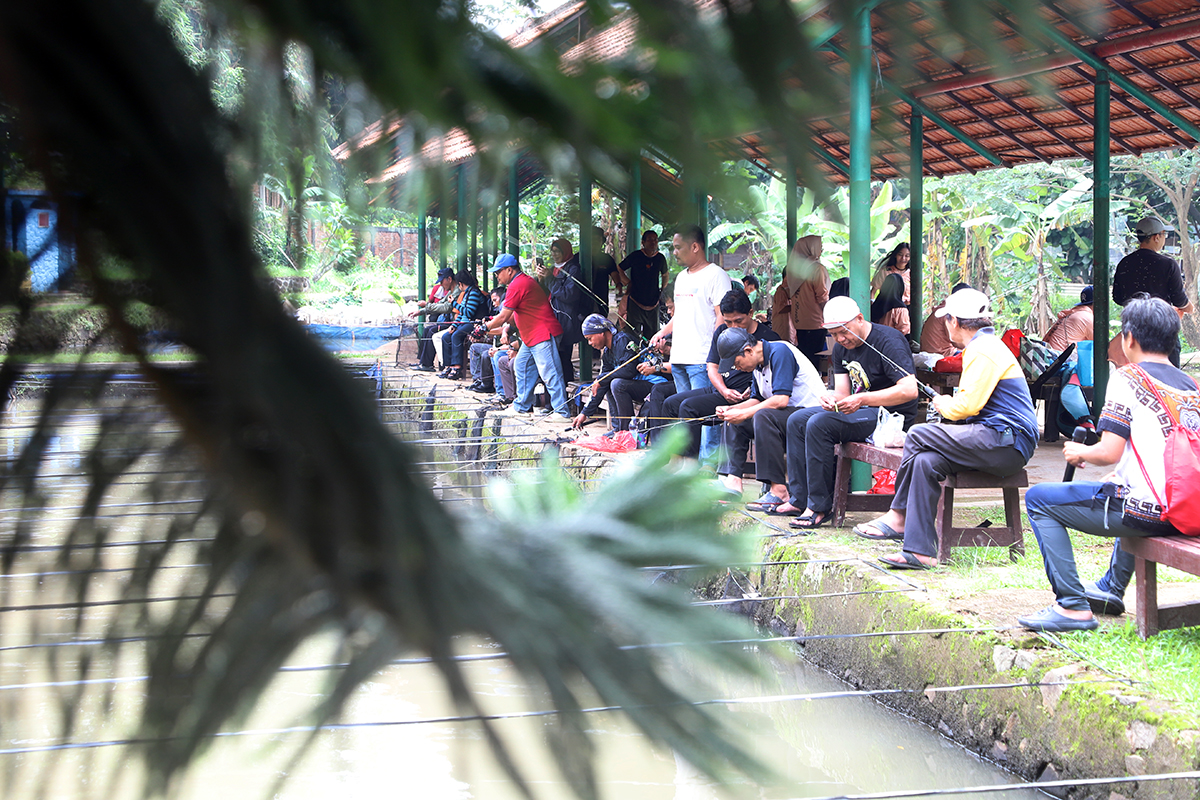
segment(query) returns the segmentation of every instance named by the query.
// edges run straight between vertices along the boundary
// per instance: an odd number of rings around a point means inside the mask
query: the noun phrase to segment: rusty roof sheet
[[[930,118],[934,115],[990,153],[1001,166],[1069,158],[1093,158],[1095,71],[1088,61],[1101,62],[1112,76],[1110,152],[1134,154],[1174,147],[1193,147],[1198,140],[1119,86],[1124,79],[1194,127],[1200,129],[1200,4],[1194,0],[1044,0],[1038,8],[1047,27],[1069,40],[1069,45],[1020,35],[1002,5],[978,4],[989,15],[981,35],[1007,57],[997,60],[983,47],[969,43],[955,49],[942,46],[928,3],[898,2],[877,5],[871,16],[875,79],[872,113],[872,178],[879,180],[909,176],[909,122],[913,107],[904,97],[912,98],[923,109],[923,171],[930,175],[946,175],[992,168],[998,165]],[[564,69],[584,61],[604,61],[626,57],[637,44],[637,22],[630,12],[617,15],[603,29],[589,29],[580,22],[587,9],[584,2],[568,2],[507,39],[516,48],[544,40],[561,49]],[[848,114],[810,120],[813,148],[819,168],[832,183],[845,183],[848,169]],[[459,164],[475,155],[472,143],[460,130],[427,142],[418,156],[400,154],[380,180],[395,180],[418,161]],[[712,143],[721,153],[748,160],[777,175],[784,169],[767,136],[749,131],[730,141]],[[831,72],[848,81],[850,71],[842,55],[845,34],[837,33],[823,55]],[[403,125],[387,118],[366,129],[352,147],[396,136]],[[716,13],[717,0],[696,0],[705,13]],[[352,146],[341,145],[334,154],[345,159]],[[906,29],[912,34],[902,39],[897,31]],[[572,45],[574,34],[588,32]]]

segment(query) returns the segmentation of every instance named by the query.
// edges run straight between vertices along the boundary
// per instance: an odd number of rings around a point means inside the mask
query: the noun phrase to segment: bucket
[[[1076,352],[1078,360],[1077,365],[1077,374],[1081,385],[1088,387],[1093,386],[1094,380],[1093,342],[1088,340],[1076,342]]]

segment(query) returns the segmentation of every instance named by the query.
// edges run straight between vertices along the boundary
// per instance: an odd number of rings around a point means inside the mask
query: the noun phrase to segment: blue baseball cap
[[[517,258],[510,254],[503,254],[498,257],[493,265],[490,269],[490,273],[496,273],[505,268],[510,267],[519,269],[519,262]]]

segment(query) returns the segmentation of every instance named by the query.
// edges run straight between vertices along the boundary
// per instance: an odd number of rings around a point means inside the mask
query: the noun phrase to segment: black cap
[[[719,371],[723,376],[736,369],[734,361],[747,347],[753,347],[756,341],[754,337],[745,330],[740,328],[728,328],[717,337],[717,354],[721,360],[718,366]]]

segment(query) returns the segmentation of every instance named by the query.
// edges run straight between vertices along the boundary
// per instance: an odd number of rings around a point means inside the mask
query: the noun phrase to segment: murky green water
[[[333,673],[317,668],[334,660],[331,639],[314,639],[288,663],[258,706],[225,737],[217,738],[174,795],[182,800],[261,798],[518,798],[493,758],[477,723],[428,721],[458,715],[447,701],[440,678],[429,665],[395,665],[377,674],[354,694],[343,721],[350,726],[317,733],[299,763],[292,759],[308,740],[307,732],[281,730],[298,725]],[[113,658],[94,645],[20,650],[26,645],[85,639],[102,631],[113,610],[105,605],[88,611],[77,629],[72,610],[21,611],[18,607],[66,601],[62,582],[36,573],[63,568],[53,552],[27,555],[3,581],[0,617],[0,751],[34,750],[0,754],[0,796],[9,799],[135,798],[142,776],[136,746],[120,743],[132,734],[142,696],[145,667],[138,647],[125,647]],[[1015,779],[927,729],[864,697],[728,705],[746,748],[777,771],[784,780],[769,787],[742,785],[744,796],[775,799],[909,789],[1013,783]],[[590,715],[603,796],[625,800],[706,800],[723,795],[675,754],[653,747],[615,712]],[[707,684],[707,698],[748,698],[846,690],[845,686],[801,661],[772,659],[766,679],[746,679],[708,673],[699,665],[684,661],[678,674]],[[88,422],[64,432],[52,447],[48,471],[59,476],[34,543],[52,544],[69,525],[82,486],[79,450],[89,437]],[[539,796],[553,799],[571,796],[544,749],[546,719],[504,719],[495,723]],[[464,672],[491,714],[517,713],[545,707],[545,699],[530,693],[506,661],[466,663]],[[136,479],[110,493],[103,517],[111,540],[124,542],[168,523],[169,513],[185,513],[188,505],[134,506],[145,501]],[[163,597],[182,590],[194,551],[177,547],[154,588]],[[89,601],[117,598],[127,572],[94,576]],[[69,743],[100,746],[55,750],[61,718],[68,712],[78,719]],[[114,568],[134,563],[136,547],[106,549],[103,565]],[[11,460],[19,451],[21,431],[0,431],[0,455]],[[462,655],[493,652],[486,642],[462,642]],[[16,509],[4,507],[0,537],[10,536]],[[84,660],[91,662],[88,686],[71,683]],[[1030,789],[1008,797],[1041,797]]]

